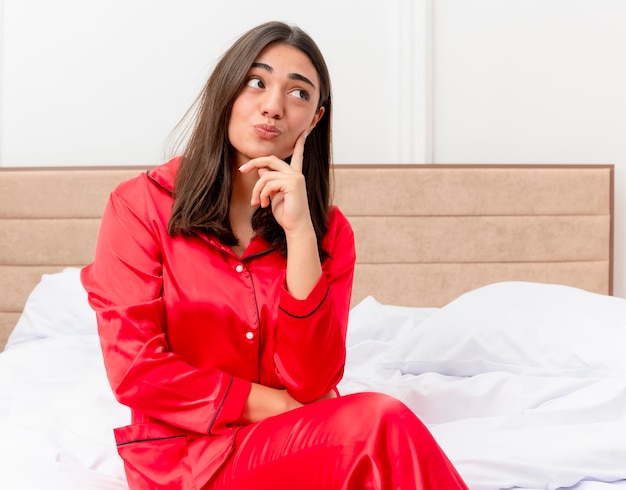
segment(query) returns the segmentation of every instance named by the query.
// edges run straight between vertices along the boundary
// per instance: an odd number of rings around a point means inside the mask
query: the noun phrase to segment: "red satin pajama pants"
[[[314,403],[306,406],[243,428],[237,434],[234,453],[206,489],[279,490],[359,490],[364,489],[387,490],[446,490],[467,489],[467,487],[424,425],[418,419],[402,402],[386,395],[375,393],[360,393]]]

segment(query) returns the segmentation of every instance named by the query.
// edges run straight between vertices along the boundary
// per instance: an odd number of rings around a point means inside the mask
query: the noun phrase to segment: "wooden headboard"
[[[521,280],[563,284],[612,295],[613,271],[613,165],[361,165],[335,166],[335,200],[353,224],[357,243],[357,264],[353,297],[353,305],[370,294],[383,303],[418,306],[442,306],[464,292],[489,283],[506,280]],[[18,318],[28,295],[44,273],[57,272],[68,266],[83,266],[92,260],[100,219],[108,194],[120,182],[141,172],[146,168],[0,168],[0,351]]]

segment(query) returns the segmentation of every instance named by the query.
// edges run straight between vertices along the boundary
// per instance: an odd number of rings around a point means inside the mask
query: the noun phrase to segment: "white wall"
[[[198,93],[215,59],[242,31],[272,18],[299,24],[317,40],[328,61],[335,86],[335,161],[353,163],[402,162],[595,163],[616,163],[615,294],[626,297],[626,88],[626,1],[613,0],[355,0],[208,2],[204,0],[110,0],[102,3],[79,0],[0,0],[0,166],[156,164],[165,159],[170,132]]]
[[[415,161],[423,159],[424,140],[413,136],[424,133],[424,119],[416,118],[415,104],[425,101],[424,87],[417,98],[414,57],[420,40],[414,33],[423,33],[424,14],[412,0],[358,0],[299,2],[293,0],[218,2],[199,0],[109,0],[101,2],[78,0],[3,0],[0,92],[0,166],[47,165],[156,164],[164,159],[164,145],[171,131],[200,91],[211,68],[224,49],[245,30],[267,20],[283,20],[300,25],[314,37],[325,54],[333,77],[335,101],[336,159],[343,162]]]
[[[626,27],[626,2],[618,0],[433,0],[433,157],[435,162],[522,163],[612,163],[616,164],[615,183],[615,294],[626,298]]]

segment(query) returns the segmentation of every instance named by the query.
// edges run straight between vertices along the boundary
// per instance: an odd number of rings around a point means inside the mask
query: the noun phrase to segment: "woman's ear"
[[[313,129],[321,119],[323,116],[325,112],[325,107],[321,106],[316,114],[315,114],[307,131],[307,134],[310,134]]]

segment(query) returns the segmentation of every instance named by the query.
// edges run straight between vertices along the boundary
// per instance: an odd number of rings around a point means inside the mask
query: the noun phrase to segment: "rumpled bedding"
[[[514,489],[565,489],[626,488],[626,300],[595,294],[564,286],[513,282],[493,284],[468,293],[440,309],[422,309],[381,305],[371,296],[352,309],[348,339],[348,368],[340,389],[345,393],[368,390],[390,393],[405,402],[428,426],[472,490]]]
[[[390,393],[405,402],[428,426],[472,490],[533,489],[612,490],[626,488],[626,363],[622,354],[626,343],[626,300],[593,294],[564,286],[514,282],[493,284],[468,293],[440,309],[383,305],[369,297],[352,309],[347,342],[348,358],[340,392],[375,391]],[[79,281],[78,269],[70,268],[56,274],[44,275],[32,294],[0,360],[0,487],[14,489],[127,489],[122,464],[116,452],[111,428],[129,423],[129,410],[117,403],[110,392],[102,364],[94,317]]]

